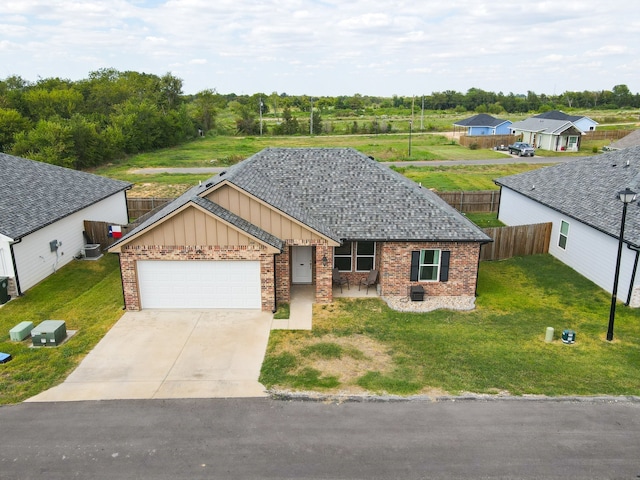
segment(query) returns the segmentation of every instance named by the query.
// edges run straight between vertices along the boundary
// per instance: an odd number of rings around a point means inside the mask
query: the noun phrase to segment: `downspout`
[[[281,254],[274,254],[273,259],[273,269],[274,291],[274,303],[272,311],[274,314],[277,310],[277,273],[276,275],[277,270],[277,266],[276,257],[280,255]]]
[[[631,299],[636,274],[639,261],[640,253],[640,249],[629,244],[626,244],[628,248],[636,252],[635,258],[628,291],[627,299],[624,306],[629,306]]]
[[[10,243],[9,245],[10,249],[10,253],[14,272],[16,287],[18,296],[22,296],[23,295],[20,284],[18,273],[17,265],[13,248],[14,244],[21,243],[22,239],[21,238],[16,241]]]
[[[123,298],[123,305],[122,310],[126,310],[126,299],[125,294],[124,281],[121,262],[121,258],[120,253],[116,253],[118,257],[118,261],[120,273],[121,282],[121,286]]]

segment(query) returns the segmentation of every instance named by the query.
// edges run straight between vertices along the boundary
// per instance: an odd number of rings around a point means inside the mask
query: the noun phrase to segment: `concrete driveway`
[[[127,312],[112,328],[63,383],[27,400],[33,402],[126,399],[262,397],[266,395],[265,388],[257,381],[265,353],[272,321],[272,314],[254,310],[144,310],[139,312]]]

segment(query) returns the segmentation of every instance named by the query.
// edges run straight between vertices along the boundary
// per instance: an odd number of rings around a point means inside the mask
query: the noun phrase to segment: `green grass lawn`
[[[261,380],[265,385],[302,390],[336,391],[352,389],[408,395],[421,392],[460,392],[563,395],[640,395],[640,311],[619,305],[616,318],[615,340],[610,343],[605,340],[610,296],[547,254],[495,262],[481,262],[476,310],[469,312],[437,311],[420,315],[392,311],[379,299],[337,299],[333,304],[314,306],[314,331],[275,331],[271,333],[267,355],[262,370]],[[58,384],[65,378],[123,314],[121,285],[116,255],[107,255],[97,262],[77,261],[64,267],[19,298],[0,308],[0,351],[12,354],[13,360],[0,366],[0,404],[16,403]],[[46,319],[66,320],[68,331],[78,331],[61,347],[30,348],[30,340],[15,343],[9,340],[8,330],[22,321],[29,320],[37,324]],[[575,329],[577,338],[575,345],[565,345],[559,340],[562,329]],[[555,340],[549,344],[544,342],[545,329],[549,326],[556,328]],[[341,374],[352,367],[350,378],[346,380]]]
[[[26,292],[24,296],[5,304],[0,310],[0,351],[12,354],[13,360],[0,366],[0,404],[16,403],[30,397],[63,381],[87,353],[91,350],[123,313],[123,298],[117,256],[108,254],[97,261],[75,261],[62,268],[42,282]],[[35,326],[45,319],[65,320],[67,331],[78,331],[66,343],[58,347],[31,348],[31,338],[21,342],[9,341],[9,330],[22,321],[32,321]]]
[[[540,255],[497,262],[483,262],[480,269],[477,308],[472,312],[437,311],[429,313],[403,313],[391,310],[379,299],[337,299],[334,304],[314,306],[314,328],[312,332],[272,332],[260,380],[267,386],[293,390],[346,391],[365,391],[405,395],[430,392],[457,394],[468,392],[495,394],[505,392],[515,395],[538,394],[554,396],[565,395],[640,395],[640,311],[619,305],[617,310],[615,341],[605,340],[610,297],[598,287],[548,255]],[[572,345],[563,344],[560,340],[562,329],[575,329],[577,341]],[[545,331],[548,326],[556,329],[553,343],[544,343]]]

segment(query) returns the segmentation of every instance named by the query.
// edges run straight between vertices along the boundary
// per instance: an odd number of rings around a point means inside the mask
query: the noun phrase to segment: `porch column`
[[[316,276],[315,283],[316,287],[315,291],[316,303],[322,303],[320,304],[330,303],[333,301],[332,290],[332,278],[333,256],[333,248],[326,245],[317,245],[315,249],[315,266]]]

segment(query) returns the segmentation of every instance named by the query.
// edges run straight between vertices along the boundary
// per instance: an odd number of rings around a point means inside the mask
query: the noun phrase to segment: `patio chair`
[[[368,289],[369,287],[374,285],[377,281],[378,275],[378,270],[376,269],[372,269],[374,270],[371,270],[366,278],[361,279],[359,286],[359,290],[360,290],[361,286],[366,285],[367,289],[366,292],[368,295]]]
[[[349,288],[349,279],[345,276],[341,275],[338,268],[334,268],[333,270],[332,277],[332,284],[340,286],[341,293],[342,293],[344,284],[345,285],[347,285],[348,290]]]

